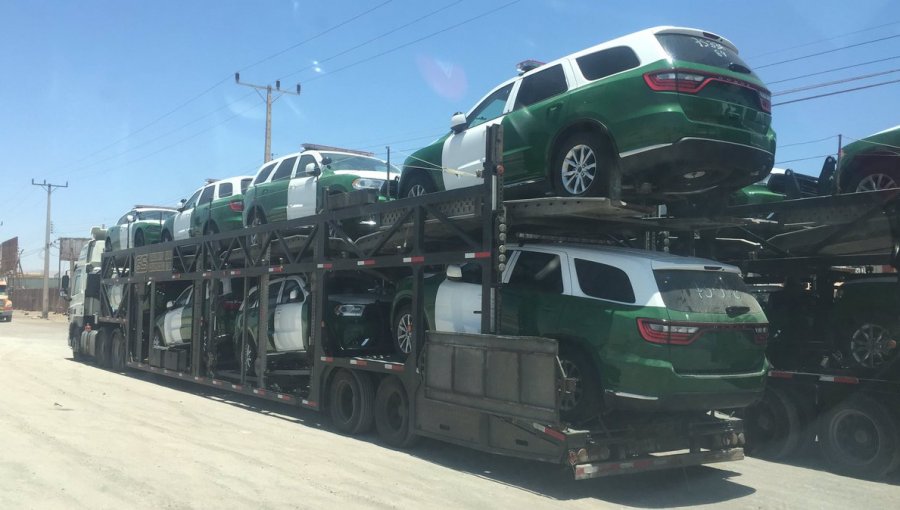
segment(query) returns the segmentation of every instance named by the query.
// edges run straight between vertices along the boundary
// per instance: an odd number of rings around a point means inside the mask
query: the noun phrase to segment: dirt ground
[[[900,499],[900,477],[876,483],[829,474],[818,459],[804,459],[796,466],[752,459],[719,465],[579,482],[561,467],[489,455],[432,441],[422,441],[415,450],[397,451],[381,445],[374,435],[354,439],[333,433],[324,416],[279,404],[258,401],[146,374],[119,374],[73,361],[66,343],[64,317],[43,320],[18,314],[11,323],[0,323],[0,508],[324,508],[332,505],[336,508],[658,508],[704,506],[723,508],[896,508]]]

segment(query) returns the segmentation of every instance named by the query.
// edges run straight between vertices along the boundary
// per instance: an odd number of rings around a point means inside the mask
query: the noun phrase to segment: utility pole
[[[285,94],[294,95],[300,95],[301,87],[299,83],[296,86],[296,92],[284,90],[280,89],[280,80],[276,80],[274,89],[277,94],[273,99],[273,89],[271,85],[260,85],[252,84],[240,81],[240,73],[236,71],[235,76],[236,84],[250,87],[256,90],[262,99],[261,90],[265,90],[266,112],[265,141],[265,146],[264,163],[271,161],[271,115],[272,103]]]
[[[49,312],[49,265],[50,251],[51,219],[51,195],[54,188],[68,188],[68,181],[63,185],[47,183],[45,179],[42,183],[36,183],[32,178],[32,184],[44,188],[47,192],[47,207],[46,218],[45,241],[44,264],[42,303],[42,318],[47,319]]]

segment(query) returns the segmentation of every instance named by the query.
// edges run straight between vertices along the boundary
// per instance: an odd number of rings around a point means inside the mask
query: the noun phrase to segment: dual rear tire
[[[387,376],[381,379],[376,388],[376,382],[372,375],[366,372],[339,369],[332,379],[330,386],[328,408],[335,428],[341,433],[349,435],[363,434],[371,430],[373,425],[384,442],[393,447],[402,448],[410,447],[416,442],[417,436],[413,433],[409,399],[401,380],[393,376]]]

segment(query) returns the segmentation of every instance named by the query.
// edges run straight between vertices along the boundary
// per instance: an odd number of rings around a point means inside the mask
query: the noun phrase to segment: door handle
[[[556,103],[548,108],[548,115],[559,111],[561,107],[561,103]]]

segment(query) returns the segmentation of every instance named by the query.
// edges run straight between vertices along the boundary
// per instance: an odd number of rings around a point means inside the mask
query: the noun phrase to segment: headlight
[[[352,187],[357,190],[368,189],[380,189],[385,181],[381,179],[361,178],[356,178],[352,183]]]
[[[365,308],[365,305],[351,304],[343,304],[335,307],[335,313],[337,316],[352,317],[361,317]]]

